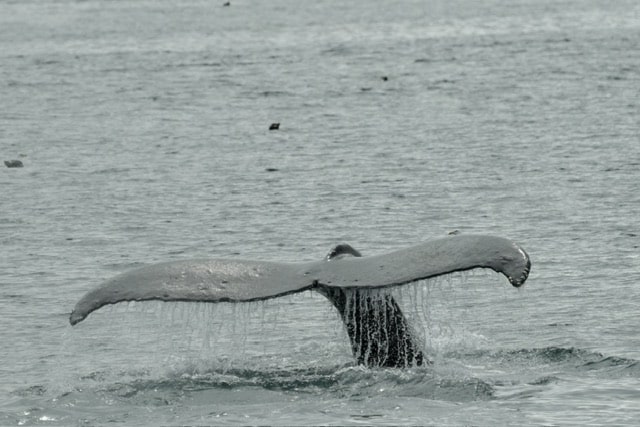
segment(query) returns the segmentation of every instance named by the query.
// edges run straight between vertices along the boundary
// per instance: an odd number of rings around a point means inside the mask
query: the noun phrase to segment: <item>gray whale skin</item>
[[[428,363],[405,317],[391,294],[383,289],[450,273],[478,268],[488,268],[504,275],[514,287],[520,287],[527,279],[531,265],[528,254],[516,244],[501,237],[468,235],[452,235],[386,254],[364,257],[349,245],[343,244],[336,246],[323,260],[303,263],[287,263],[223,259],[182,260],[150,265],[121,274],[105,282],[82,297],[70,315],[70,323],[74,325],[82,321],[92,312],[105,305],[128,301],[160,300],[165,301],[221,302],[244,302],[262,300],[312,289],[327,297],[339,312],[349,336],[353,353],[358,363],[372,367],[404,367]]]

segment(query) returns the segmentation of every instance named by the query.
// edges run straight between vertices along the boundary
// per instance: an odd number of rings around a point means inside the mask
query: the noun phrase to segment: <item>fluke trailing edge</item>
[[[425,358],[405,318],[393,297],[387,292],[370,290],[401,285],[454,272],[480,268],[488,268],[505,275],[513,286],[518,287],[526,282],[530,269],[530,259],[523,249],[507,239],[489,236],[455,235],[381,255],[364,257],[349,245],[338,245],[321,261],[301,263],[286,263],[222,259],[210,259],[175,261],[151,265],[118,275],[89,292],[77,303],[70,317],[70,323],[74,325],[83,320],[93,311],[105,305],[128,301],[160,300],[164,301],[239,302],[263,300],[312,289],[327,297],[339,312],[349,336],[354,355],[359,363],[369,366],[387,366],[394,367],[423,364]]]

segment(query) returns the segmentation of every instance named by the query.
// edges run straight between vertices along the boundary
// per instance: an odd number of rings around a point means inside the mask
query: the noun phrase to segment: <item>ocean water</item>
[[[0,0],[0,160],[22,160],[24,168],[0,167],[0,343],[0,425],[637,425],[640,415],[640,3],[634,0],[343,1],[233,0],[228,8],[220,1]],[[308,293],[252,304],[129,303],[103,308],[73,328],[67,317],[81,295],[119,272],[155,262],[202,257],[308,261],[321,258],[335,243],[348,242],[366,255],[385,253],[452,232],[506,236],[525,247],[534,264],[527,285],[515,291],[501,275],[480,271],[432,280],[393,290],[422,338],[433,366],[408,369],[367,369],[355,365],[338,315],[322,296]],[[282,123],[277,131],[267,130],[272,122]]]

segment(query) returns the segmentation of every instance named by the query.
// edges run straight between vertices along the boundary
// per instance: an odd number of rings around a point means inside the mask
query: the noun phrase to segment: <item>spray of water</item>
[[[114,366],[125,366],[130,372],[170,368],[176,372],[197,373],[259,367],[265,368],[342,366],[352,364],[354,359],[369,366],[387,366],[386,362],[394,358],[400,360],[404,366],[420,365],[420,356],[436,363],[449,352],[486,343],[483,336],[474,332],[473,322],[465,307],[474,303],[473,285],[467,283],[474,274],[462,273],[457,275],[421,281],[411,285],[388,289],[371,289],[344,293],[344,306],[336,312],[327,299],[315,292],[308,292],[266,301],[238,304],[135,302],[106,307],[92,315],[92,319],[73,330],[73,352],[84,358],[89,357],[93,362],[83,363],[92,368],[107,369]],[[406,321],[398,321],[396,310],[402,310]]]

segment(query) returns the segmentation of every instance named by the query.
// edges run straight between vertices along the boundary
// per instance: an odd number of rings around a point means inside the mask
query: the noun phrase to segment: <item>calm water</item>
[[[0,1],[0,160],[21,159],[24,168],[0,168],[3,199],[0,211],[0,425],[370,424],[501,425],[634,425],[640,417],[640,44],[640,4],[634,0],[353,1],[233,0],[229,8],[220,1]],[[378,254],[457,231],[511,237],[529,251],[534,267],[526,287],[516,292],[501,276],[483,272],[426,282],[395,291],[422,337],[434,366],[404,370],[354,367],[343,328],[323,296],[306,294],[246,305],[136,303],[104,308],[73,329],[67,315],[83,293],[119,272],[147,263],[195,257],[232,257],[301,262],[320,258],[335,244],[346,240],[365,254]],[[280,131],[268,131],[271,122],[281,122]]]

